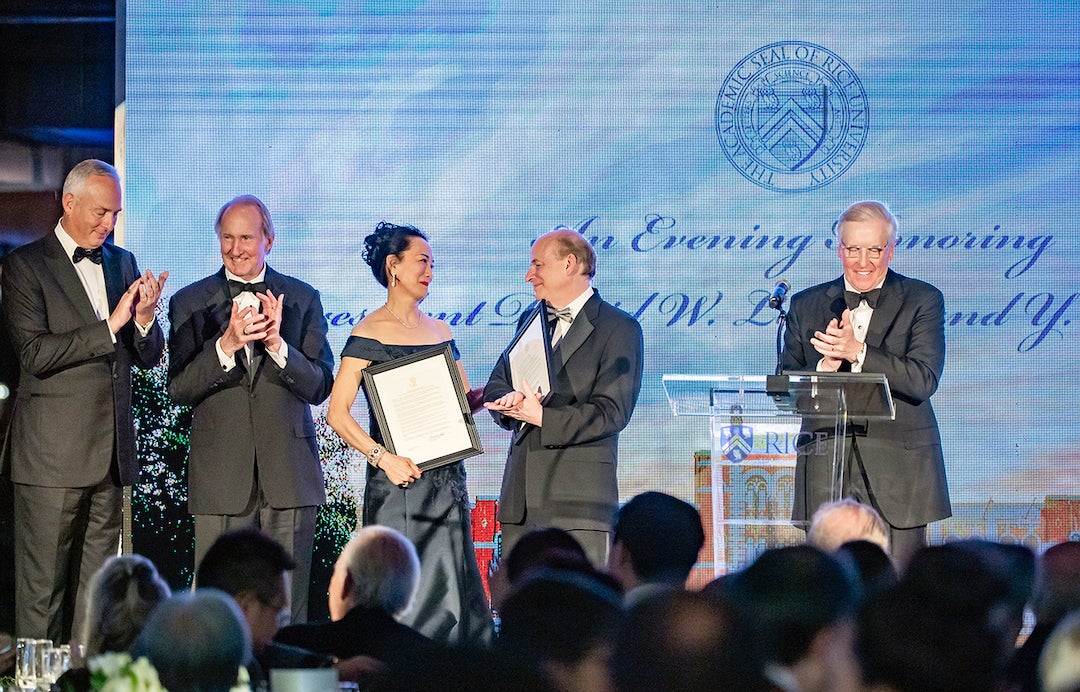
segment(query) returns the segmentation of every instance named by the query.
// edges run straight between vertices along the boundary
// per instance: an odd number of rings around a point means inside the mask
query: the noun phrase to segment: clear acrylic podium
[[[740,568],[768,548],[804,542],[804,522],[792,522],[791,514],[795,491],[794,474],[797,448],[815,444],[814,462],[829,464],[833,500],[841,497],[847,450],[846,435],[851,425],[865,425],[867,420],[895,418],[894,408],[886,377],[879,373],[840,373],[794,372],[781,375],[662,375],[665,390],[673,415],[709,417],[711,429],[711,507],[701,508],[703,516],[711,515],[713,571],[717,576]]]

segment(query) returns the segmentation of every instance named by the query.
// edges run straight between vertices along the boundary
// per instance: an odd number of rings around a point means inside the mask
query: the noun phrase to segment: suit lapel
[[[98,321],[96,314],[86,292],[70,259],[64,252],[61,243],[53,233],[46,237],[44,248],[43,258],[49,272],[55,279],[64,293],[75,307],[80,315],[88,324]]]
[[[599,294],[595,292],[582,308],[558,345],[557,349],[552,354],[556,371],[562,370],[570,358],[585,342],[594,330],[593,322],[598,314],[600,298]]]
[[[865,340],[868,345],[880,348],[887,330],[894,322],[903,304],[904,296],[904,287],[899,275],[889,270],[878,299],[878,303],[873,312],[868,326]]]
[[[845,285],[842,277],[830,284],[826,290],[826,295],[828,303],[828,312],[839,321],[842,317],[844,310],[847,308],[845,300]]]
[[[121,264],[121,255],[112,245],[106,244],[102,246],[102,265],[106,289],[107,298],[110,312],[115,308],[127,287],[124,285],[123,268]]]

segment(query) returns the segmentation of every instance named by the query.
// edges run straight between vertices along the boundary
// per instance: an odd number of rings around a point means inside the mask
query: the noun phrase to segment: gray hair
[[[887,222],[889,227],[888,232],[888,245],[892,245],[896,240],[898,232],[898,223],[895,217],[884,203],[873,200],[864,200],[852,204],[841,213],[834,226],[839,240],[840,225],[845,222],[850,221],[854,222],[875,220]]]
[[[146,656],[157,671],[160,680],[165,689],[189,692],[227,692],[236,684],[239,669],[250,657],[251,641],[246,622],[236,602],[224,592],[210,588],[203,588],[193,592],[181,593],[161,603],[150,615],[143,630],[131,648],[132,657]]]
[[[62,191],[63,195],[71,194],[78,196],[82,193],[87,179],[93,176],[108,176],[120,184],[120,177],[115,167],[98,159],[87,159],[74,166],[65,178]]]
[[[158,603],[170,597],[171,591],[150,560],[140,555],[111,556],[91,578],[87,603],[87,612],[81,637],[88,658],[104,653],[126,651],[140,632],[149,614]]]
[[[416,549],[406,536],[391,528],[379,525],[362,527],[343,549],[336,565],[347,570],[352,579],[352,588],[346,599],[350,606],[360,606],[381,610],[395,617],[406,612],[411,604],[418,586],[420,566]]]
[[[253,195],[240,195],[231,200],[223,205],[219,211],[215,223],[215,232],[220,235],[220,229],[223,217],[228,210],[235,206],[247,206],[255,208],[259,212],[261,219],[261,227],[264,237],[270,240],[274,240],[275,232],[274,225],[269,211],[265,204],[257,197]]]
[[[824,503],[813,514],[807,534],[807,543],[826,552],[833,552],[846,542],[864,540],[877,544],[888,554],[890,549],[888,527],[878,512],[872,507],[848,498]]]

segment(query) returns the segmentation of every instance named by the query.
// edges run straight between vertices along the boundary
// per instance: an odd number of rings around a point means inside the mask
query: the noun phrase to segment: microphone
[[[769,307],[773,309],[780,310],[785,299],[786,295],[791,288],[791,284],[786,279],[781,279],[776,284],[769,298]]]

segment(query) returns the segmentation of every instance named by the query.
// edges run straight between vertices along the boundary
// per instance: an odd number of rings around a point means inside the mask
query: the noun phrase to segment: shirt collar
[[[251,279],[244,279],[232,274],[226,267],[224,270],[226,279],[243,283],[255,283],[264,282],[267,266],[264,262],[263,270],[255,277]]]
[[[571,315],[574,319],[590,298],[594,295],[594,290],[590,285],[576,298],[570,302],[567,306],[571,311]]]
[[[54,230],[54,232],[60,242],[65,253],[69,260],[74,264],[72,257],[76,248],[80,247],[74,240],[65,230],[62,225],[61,221],[58,221]]]

